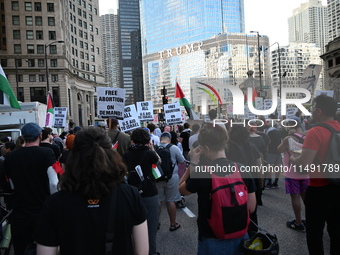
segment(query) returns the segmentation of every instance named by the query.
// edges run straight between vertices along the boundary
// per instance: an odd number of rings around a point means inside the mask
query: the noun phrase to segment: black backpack
[[[168,144],[168,145],[164,147],[162,146],[158,146],[158,148],[156,150],[157,153],[160,157],[162,161],[161,165],[157,167],[162,169],[159,171],[164,174],[159,178],[158,177],[157,181],[168,181],[172,176],[174,168],[174,165],[172,164],[171,157],[170,148],[172,145],[173,144]]]
[[[336,131],[333,127],[325,123],[319,123],[315,126],[320,126],[325,128],[329,130],[331,133],[331,137],[328,149],[326,160],[322,166],[321,165],[322,172],[324,169],[325,176],[329,181],[331,183],[336,185],[340,185],[340,174],[339,170],[340,158],[340,131]]]

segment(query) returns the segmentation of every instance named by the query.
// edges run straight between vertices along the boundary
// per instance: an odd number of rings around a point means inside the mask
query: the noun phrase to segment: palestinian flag
[[[21,109],[20,105],[15,95],[14,95],[13,91],[1,66],[0,64],[0,105],[7,105],[13,108],[20,109]]]
[[[179,84],[176,81],[176,86],[175,97],[180,99],[180,105],[184,107],[190,119],[198,120],[199,119],[198,117],[192,109],[191,105],[187,99],[186,98]]]
[[[158,168],[155,164],[152,164],[152,173],[154,177],[156,180],[162,176],[162,175]]]
[[[116,143],[112,145],[112,149],[115,150],[117,150],[119,145],[118,141],[116,141]]]
[[[258,97],[259,97],[257,91],[255,87],[254,87],[252,95],[252,101],[254,108],[255,106],[255,102],[256,102],[255,98]],[[244,103],[245,105],[249,102],[246,101],[248,101],[248,97],[246,93],[244,93]]]
[[[45,126],[48,127],[52,127],[53,123],[54,111],[54,106],[52,97],[50,93],[51,92],[48,92],[47,97],[47,108],[46,119]]]

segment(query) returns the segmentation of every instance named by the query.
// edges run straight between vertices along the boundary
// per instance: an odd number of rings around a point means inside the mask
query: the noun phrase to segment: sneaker
[[[267,190],[269,190],[273,188],[274,187],[270,184],[267,184],[264,189]]]
[[[279,186],[276,184],[275,183],[272,187],[272,189],[279,189]]]
[[[300,224],[300,225],[297,224],[295,219],[291,221],[287,221],[286,225],[287,227],[295,230],[301,232],[305,232],[305,228],[304,224]]]
[[[186,206],[186,202],[184,196],[182,196],[180,201],[177,201],[176,204],[178,208],[185,208]]]

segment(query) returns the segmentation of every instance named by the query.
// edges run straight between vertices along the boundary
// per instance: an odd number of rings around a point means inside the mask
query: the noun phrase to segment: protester
[[[48,127],[44,127],[42,130],[42,139],[40,143],[40,147],[51,148],[54,153],[57,160],[59,160],[61,153],[57,145],[52,144],[53,138],[53,136],[52,129]]]
[[[301,205],[300,198],[304,200],[307,187],[309,182],[309,178],[308,174],[303,175],[296,173],[295,169],[290,160],[290,156],[294,154],[289,145],[289,140],[292,139],[298,143],[302,145],[304,141],[305,137],[305,132],[303,132],[300,123],[296,123],[292,121],[286,124],[290,126],[295,126],[290,128],[293,131],[286,136],[278,147],[278,151],[281,153],[284,153],[283,164],[287,167],[288,171],[285,171],[285,180],[286,194],[290,194],[292,207],[294,212],[295,218],[294,220],[288,221],[286,222],[286,226],[292,229],[303,232],[305,231],[305,227],[302,220],[301,213]]]
[[[149,255],[157,255],[156,246],[156,235],[158,226],[159,210],[158,192],[156,186],[156,181],[152,173],[152,166],[155,165],[160,164],[160,160],[157,154],[154,150],[153,144],[150,141],[150,136],[148,132],[142,128],[137,128],[132,132],[131,137],[132,144],[124,155],[124,160],[128,167],[129,175],[128,180],[129,184],[133,185],[139,188],[143,200],[147,211],[147,220],[149,240]],[[136,168],[141,170],[143,175],[139,176],[136,171]]]
[[[192,131],[191,135],[189,139],[189,148],[190,150],[193,148],[193,144],[197,141],[198,141],[198,138],[200,126],[198,123],[196,123],[192,125]]]
[[[326,171],[307,171],[310,177],[310,181],[307,188],[305,197],[306,219],[306,226],[307,244],[310,255],[320,255],[324,254],[323,241],[323,233],[326,222],[327,224],[327,229],[330,239],[330,255],[340,254],[340,248],[339,244],[340,236],[339,228],[340,224],[340,185],[331,184],[326,177],[327,172],[335,165],[327,165]],[[308,131],[300,155],[292,155],[290,160],[298,169],[301,165],[301,169],[310,170],[314,167],[321,166],[325,163],[329,149],[331,133],[327,128],[319,126],[315,126]],[[332,98],[324,95],[320,95],[314,99],[314,104],[312,112],[312,117],[313,121],[329,125],[340,132],[340,124],[334,118],[337,108],[337,102]]]
[[[110,130],[108,132],[109,137],[111,138],[113,146],[114,145],[116,145],[117,152],[122,156],[124,155],[131,143],[130,136],[119,130],[119,123],[117,119],[110,119],[111,123],[111,125],[109,125]]]
[[[171,179],[167,181],[161,181],[157,182],[156,186],[158,190],[158,196],[160,202],[166,201],[167,209],[170,221],[170,225],[169,230],[174,231],[178,229],[181,225],[176,222],[176,202],[181,201],[181,196],[178,190],[179,181],[178,168],[178,164],[184,163],[184,158],[177,146],[171,144],[171,134],[167,132],[163,132],[160,138],[160,144],[159,148],[165,148],[170,145],[169,150],[173,169],[173,173]],[[163,162],[164,159],[161,158]]]
[[[208,123],[200,131],[199,138],[198,138],[200,146],[192,150],[190,154],[191,163],[181,180],[179,189],[182,194],[187,195],[194,193],[198,193],[198,231],[199,233],[197,254],[201,255],[208,254],[244,254],[241,245],[244,239],[248,237],[247,233],[237,238],[229,239],[217,239],[210,226],[208,220],[210,218],[211,210],[211,201],[209,196],[212,189],[212,180],[209,173],[200,173],[199,178],[193,178],[194,170],[195,166],[209,165],[212,166],[216,165],[223,166],[235,166],[233,162],[227,159],[225,153],[225,146],[228,139],[228,135],[225,129],[219,126],[213,127],[212,123]],[[248,190],[248,195],[247,210],[250,212],[254,211],[256,204],[255,192],[255,187],[252,179],[248,177],[246,173],[242,173],[242,178]],[[230,220],[234,222],[239,219],[231,218],[227,220]],[[224,177],[227,173],[223,173]]]
[[[179,142],[181,142],[183,149],[183,155],[186,160],[189,160],[188,154],[190,150],[189,145],[189,140],[191,131],[190,128],[190,124],[188,123],[184,123],[184,130],[180,133]]]
[[[90,128],[77,132],[72,149],[69,160],[66,165],[66,171],[60,182],[60,191],[53,195],[47,200],[40,216],[34,238],[37,243],[37,255],[53,255],[59,254],[80,254],[84,255],[105,254],[105,244],[107,228],[110,217],[114,217],[114,234],[112,250],[114,254],[148,254],[148,242],[146,216],[145,208],[136,188],[122,183],[124,177],[126,173],[126,167],[119,154],[112,149],[112,143],[105,130],[95,127]],[[112,198],[116,193],[115,205],[112,205]],[[111,215],[111,205],[114,209]]]
[[[149,128],[151,138],[151,142],[152,142],[154,146],[159,146],[160,144],[160,137],[158,137],[158,136],[154,134],[156,128],[155,124],[151,123],[150,122],[147,126],[148,130]]]
[[[42,129],[37,123],[27,123],[22,127],[21,132],[25,141],[25,146],[8,154],[4,163],[5,172],[10,181],[14,193],[13,198],[13,212],[10,218],[11,224],[12,238],[15,254],[20,255],[24,254],[25,249],[29,244],[33,242],[32,235],[38,221],[38,217],[45,201],[50,195],[57,191],[58,178],[56,173],[52,166],[56,161],[55,155],[51,149],[39,146],[42,136]]]

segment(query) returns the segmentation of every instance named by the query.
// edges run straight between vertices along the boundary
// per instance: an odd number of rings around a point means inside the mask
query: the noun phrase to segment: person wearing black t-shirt
[[[27,123],[21,129],[22,135],[25,141],[25,146],[10,153],[6,158],[4,164],[5,171],[14,192],[13,199],[13,212],[10,218],[11,224],[12,238],[14,250],[16,255],[24,254],[24,250],[29,244],[33,242],[32,236],[45,200],[52,194],[57,191],[58,178],[56,173],[52,166],[56,161],[55,155],[50,148],[39,147],[42,136],[42,129],[37,123]]]
[[[200,132],[198,139],[200,146],[190,151],[190,155],[191,163],[180,181],[179,191],[184,195],[189,195],[192,193],[198,193],[198,230],[199,234],[198,249],[198,255],[209,254],[243,254],[241,246],[243,240],[249,236],[246,233],[243,237],[235,239],[217,239],[212,230],[208,222],[208,218],[210,218],[211,206],[210,194],[212,187],[212,181],[209,173],[193,173],[194,166],[199,165],[223,166],[234,165],[234,163],[226,158],[225,150],[225,146],[228,139],[228,135],[225,129],[217,125],[214,128],[212,124],[208,122]],[[248,201],[247,206],[250,213],[254,211],[256,205],[255,190],[255,186],[251,177],[245,174],[241,173],[244,183],[247,187],[248,191]],[[223,176],[227,175],[223,172]],[[193,168],[191,172],[190,168]]]
[[[128,179],[128,183],[139,188],[141,195],[147,210],[147,219],[149,239],[149,255],[157,255],[156,246],[156,237],[159,219],[159,208],[158,191],[156,185],[156,181],[152,173],[152,165],[161,163],[158,154],[154,150],[152,142],[151,142],[149,133],[144,128],[139,128],[132,131],[131,138],[132,144],[124,155],[124,160],[128,167],[129,174]],[[141,181],[140,177],[136,174],[135,170],[137,166],[140,166],[144,179],[142,189],[140,185]]]
[[[122,183],[127,171],[126,166],[118,153],[112,149],[112,142],[105,130],[97,127],[90,127],[77,132],[69,159],[66,164],[66,170],[60,182],[60,191],[53,195],[46,201],[38,222],[34,238],[37,243],[37,255],[57,255],[60,248],[60,255],[72,255],[79,254],[83,255],[106,254],[106,236],[111,217],[113,221],[113,232],[114,236],[112,246],[113,254],[122,254],[126,255],[139,254],[148,255],[148,239],[145,207],[137,189],[129,185]]]
[[[189,142],[190,134],[191,132],[189,123],[184,123],[184,129],[181,133],[179,138],[179,142],[182,144],[183,150],[183,155],[186,160],[188,160],[189,159],[188,154],[190,150],[189,146]]]
[[[61,152],[57,145],[52,144],[53,138],[53,136],[52,129],[48,127],[44,127],[42,131],[42,139],[40,143],[40,147],[46,147],[52,149],[54,153],[57,160],[59,160],[61,153]]]

